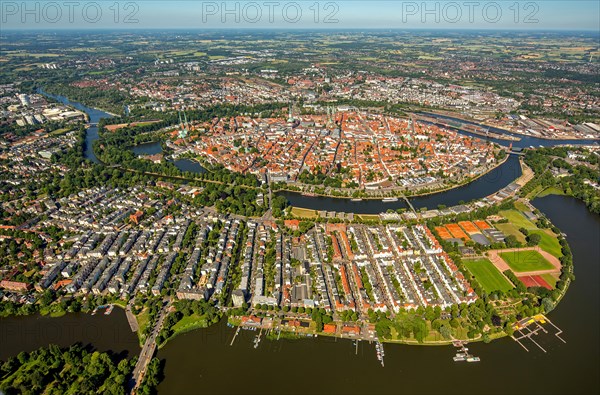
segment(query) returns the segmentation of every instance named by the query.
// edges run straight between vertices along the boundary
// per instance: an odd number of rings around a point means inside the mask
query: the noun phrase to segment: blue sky
[[[176,1],[144,0],[137,1],[119,0],[71,0],[71,4],[63,0],[1,0],[0,5],[0,22],[3,29],[28,29],[167,28],[290,28],[342,29],[347,28],[455,29],[575,30],[600,30],[600,1],[558,0],[527,1],[505,0],[486,1],[470,0],[445,1],[359,0],[324,1],[314,0],[201,1],[197,0]]]

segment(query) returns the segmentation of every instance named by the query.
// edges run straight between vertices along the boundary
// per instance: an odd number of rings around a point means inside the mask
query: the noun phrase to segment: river
[[[458,205],[461,201],[467,202],[471,200],[485,197],[505,187],[521,175],[521,169],[517,155],[510,155],[506,162],[479,178],[466,185],[443,192],[409,198],[413,206],[418,209],[424,207],[432,209],[441,204],[448,206]],[[402,198],[395,202],[384,203],[380,200],[363,200],[358,202],[347,199],[342,199],[327,197],[315,197],[305,196],[296,192],[282,192],[292,206],[318,210],[336,211],[369,214],[377,214],[390,209],[407,208],[408,206]]]
[[[466,185],[443,192],[417,197],[409,198],[415,208],[435,208],[439,205],[452,206],[464,202],[485,197],[505,187],[521,175],[521,171],[518,159],[515,155],[511,155],[505,163],[485,175]],[[366,200],[355,202],[345,199],[325,197],[309,197],[296,192],[281,192],[283,196],[287,198],[291,205],[309,209],[370,214],[377,214],[391,209],[408,208],[406,203],[402,198],[395,202],[384,203],[379,200]],[[38,92],[87,113],[92,124],[97,123],[101,118],[112,117],[108,113],[71,101],[66,97],[58,95],[51,95],[38,88]],[[513,144],[520,147],[537,146],[551,146],[568,143],[583,144],[598,143],[593,140],[584,141],[572,140],[550,140],[531,137],[524,137],[520,142]],[[92,150],[93,143],[98,137],[98,129],[95,125],[87,128],[85,157],[95,162],[99,162]],[[155,154],[163,151],[159,142],[153,142],[132,147],[133,152],[137,155],[144,154]],[[206,171],[201,165],[188,159],[180,159],[173,162],[181,171],[200,172]],[[490,130],[500,133],[510,133],[502,129],[490,128]],[[507,141],[489,139],[505,146]],[[465,131],[460,132],[473,137],[479,137]],[[456,119],[450,117],[446,119]]]
[[[93,151],[93,142],[99,138],[97,123],[103,118],[111,118],[113,115],[97,109],[86,106],[80,103],[69,100],[66,96],[49,94],[42,89],[38,87],[37,92],[65,104],[87,113],[91,126],[86,129],[86,145],[84,155],[86,158],[96,163],[100,163]]]
[[[165,360],[165,380],[158,386],[159,394],[180,394],[203,393],[207,394],[284,393],[335,393],[354,394],[377,393],[403,394],[438,393],[474,394],[535,393],[598,393],[600,387],[598,378],[600,349],[598,335],[600,328],[597,311],[600,307],[598,286],[599,268],[597,260],[600,255],[600,217],[589,213],[584,204],[572,198],[560,196],[548,196],[534,201],[535,205],[549,217],[567,236],[573,251],[576,279],[555,311],[549,313],[549,318],[564,331],[565,345],[551,335],[541,335],[535,338],[548,352],[544,353],[529,342],[528,353],[510,338],[503,338],[489,344],[473,343],[468,348],[483,361],[473,364],[452,362],[454,347],[414,346],[385,344],[385,368],[381,367],[376,358],[374,346],[361,341],[357,356],[352,341],[322,337],[313,339],[269,341],[263,338],[257,350],[251,346],[256,332],[241,331],[233,346],[229,345],[235,331],[223,324],[178,336],[159,351],[158,357]]]
[[[108,317],[101,312],[93,316],[85,313],[71,313],[58,318],[38,315],[0,318],[0,361],[24,351],[28,352],[50,344],[56,344],[62,347],[67,347],[77,342],[94,347],[100,351],[111,351],[123,357],[132,357],[138,354],[140,350],[137,335],[131,331],[124,310],[116,307]]]
[[[86,130],[86,145],[84,157],[96,163],[100,163],[93,150],[93,142],[99,138],[97,123],[103,118],[111,118],[113,115],[97,109],[86,106],[78,102],[72,101],[65,96],[46,93],[43,89],[38,88],[37,92],[65,104],[73,107],[88,114],[90,126]],[[160,142],[150,142],[131,147],[131,150],[137,155],[152,155],[162,152],[162,148]],[[201,173],[206,171],[199,163],[186,159],[180,159],[173,162],[181,171],[187,171]]]
[[[580,201],[565,196],[548,196],[532,202],[565,233],[573,251],[576,279],[559,305],[548,317],[564,331],[565,345],[552,336],[542,335],[535,338],[549,353],[544,353],[530,344],[530,352],[526,352],[510,339],[504,338],[488,344],[476,343],[469,346],[473,354],[480,356],[483,362],[472,364],[452,362],[454,350],[450,347],[424,347],[386,344],[385,369],[377,362],[373,345],[361,342],[357,356],[351,341],[321,337],[314,339],[269,341],[264,338],[258,349],[253,349],[251,340],[255,333],[242,331],[233,346],[228,346],[234,332],[223,323],[207,329],[194,331],[177,337],[159,351],[158,357],[165,360],[165,379],[158,387],[160,394],[187,393],[277,393],[286,392],[313,393],[475,393],[479,394],[528,393],[599,393],[600,389],[598,372],[600,368],[599,320],[600,294],[598,286],[600,246],[600,217],[590,213]],[[111,316],[82,314],[69,314],[60,318],[33,316],[0,319],[0,359],[52,343],[64,346],[79,342],[128,356],[136,354],[139,350],[136,337],[130,331],[123,311],[116,308]],[[441,203],[451,205],[460,200],[468,201],[491,193],[509,183],[521,174],[512,156],[505,164],[492,173],[461,188],[426,197],[411,199],[417,207],[434,207]],[[318,202],[319,208],[350,212],[347,200],[302,197],[307,202]],[[63,102],[88,112],[91,124],[110,114],[82,106],[63,97]],[[93,140],[97,139],[97,127],[88,129],[86,157],[97,161],[91,149]],[[392,204],[364,201],[359,203],[377,208],[377,212],[396,207]],[[546,146],[563,142],[544,140]],[[333,200],[337,206],[326,206]]]

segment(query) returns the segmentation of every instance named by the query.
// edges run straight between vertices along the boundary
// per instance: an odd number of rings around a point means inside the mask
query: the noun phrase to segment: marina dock
[[[529,352],[529,350],[523,343],[524,340],[528,339],[546,354],[547,350],[542,347],[533,337],[538,335],[540,331],[547,335],[549,331],[542,326],[547,323],[551,325],[556,331],[554,334],[560,341],[566,344],[566,341],[559,336],[564,332],[543,315],[540,314],[533,317],[523,319],[515,324],[514,327],[515,332],[512,337],[525,351]]]

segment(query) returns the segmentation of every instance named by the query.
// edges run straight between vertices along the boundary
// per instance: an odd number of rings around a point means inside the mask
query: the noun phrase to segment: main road
[[[163,300],[163,304],[158,316],[157,320],[142,349],[138,358],[138,360],[132,374],[132,394],[137,389],[143,380],[147,367],[151,360],[157,348],[156,342],[156,338],[159,334],[170,306],[170,301]]]

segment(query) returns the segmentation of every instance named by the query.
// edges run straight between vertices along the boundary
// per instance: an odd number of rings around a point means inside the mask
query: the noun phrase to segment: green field
[[[296,217],[303,218],[317,218],[318,214],[316,210],[302,208],[296,207],[292,207],[291,210],[291,214]]]
[[[561,247],[557,237],[552,232],[552,231],[548,229],[544,230],[540,229],[541,230],[535,230],[530,232],[531,234],[535,233],[541,235],[541,240],[538,246],[543,250],[558,258],[562,257]]]
[[[465,260],[464,264],[481,285],[487,293],[494,291],[499,290],[506,292],[514,287],[511,284],[488,259],[479,259],[475,260]]]
[[[556,284],[558,280],[554,275],[550,274],[542,274],[541,277],[550,285],[554,288],[556,287]]]
[[[523,227],[528,230],[533,230],[538,229],[536,225],[525,217],[521,212],[514,210],[508,210],[504,211],[500,211],[500,215],[506,218],[513,224],[519,228]]]
[[[373,214],[357,214],[356,217],[361,220],[366,221],[378,221],[380,220],[379,215]]]
[[[522,243],[526,243],[526,238],[519,230],[520,228],[524,228],[528,230],[530,234],[537,234],[541,236],[541,240],[539,244],[540,248],[558,258],[562,256],[561,249],[558,239],[554,233],[548,229],[540,229],[520,212],[516,210],[509,210],[505,211],[501,211],[500,214],[511,222],[504,224],[496,224],[496,227],[507,235],[513,235]]]
[[[523,212],[527,211],[531,211],[530,210],[525,204],[520,201],[516,201],[514,204],[516,209]]]
[[[507,263],[514,272],[523,272],[554,269],[554,266],[544,258],[541,254],[536,251],[530,250],[521,250],[523,251],[505,252],[500,253],[501,258]]]
[[[510,223],[498,223],[493,225],[495,226],[495,227],[506,235],[514,235],[517,239],[518,241],[522,243],[526,243],[526,239],[524,235],[520,232],[516,226]]]
[[[565,193],[562,189],[555,187],[549,187],[539,192],[536,197],[542,197],[550,195],[565,195]]]

